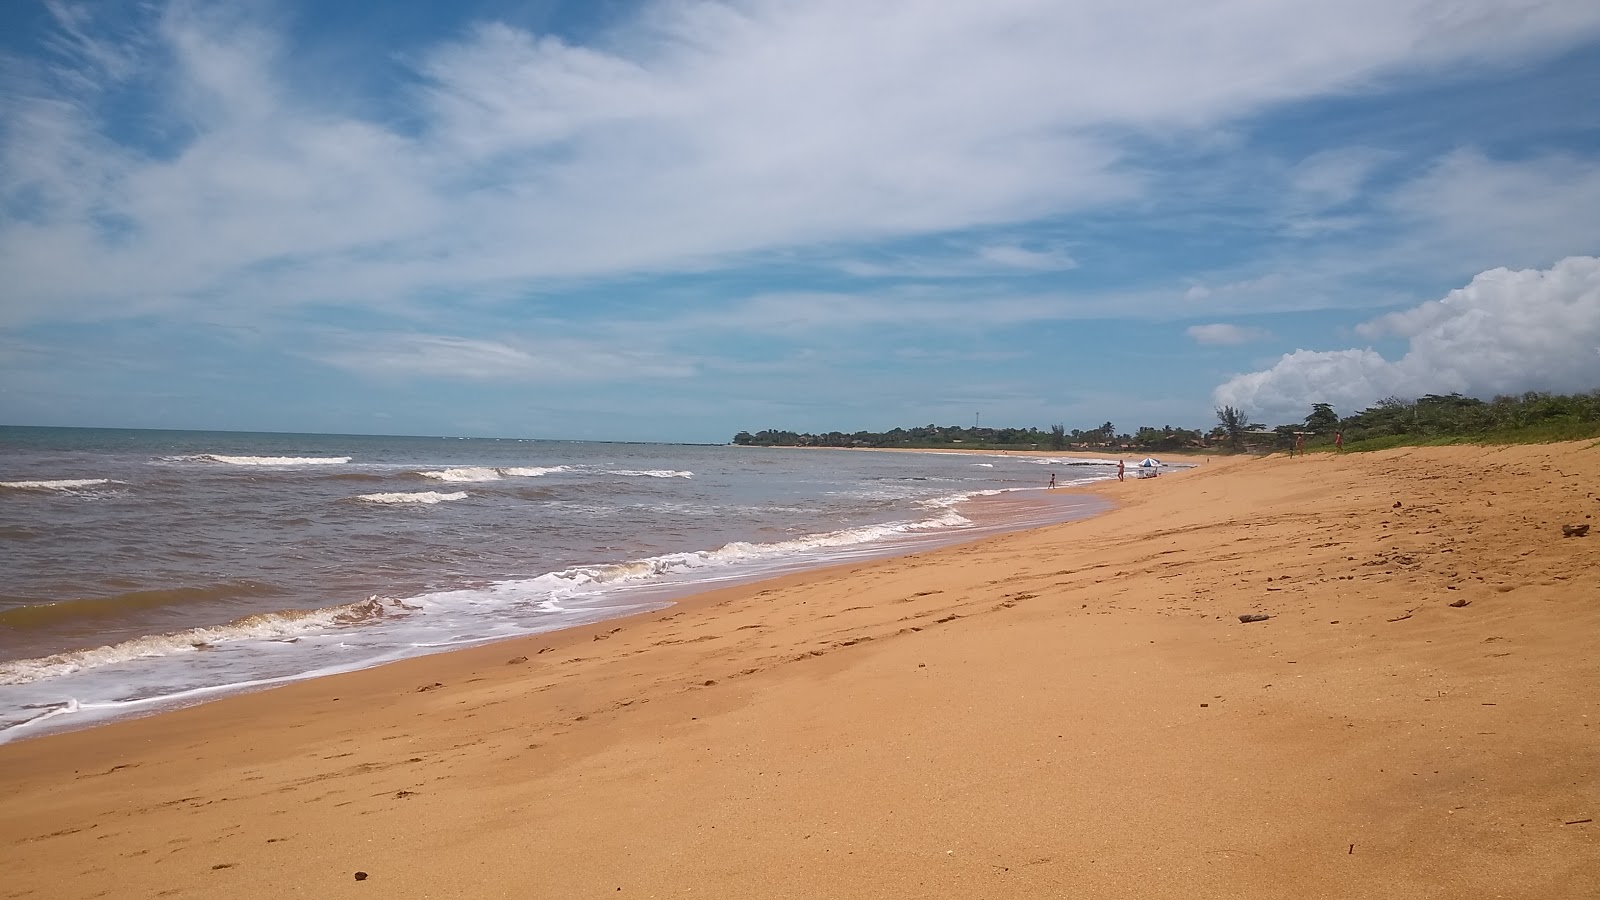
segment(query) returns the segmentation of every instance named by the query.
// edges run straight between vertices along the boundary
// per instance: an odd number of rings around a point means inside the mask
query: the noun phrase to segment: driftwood
[[[1590,528],[1590,524],[1584,523],[1582,524],[1571,524],[1562,526],[1562,531],[1563,537],[1581,537],[1587,535]]]

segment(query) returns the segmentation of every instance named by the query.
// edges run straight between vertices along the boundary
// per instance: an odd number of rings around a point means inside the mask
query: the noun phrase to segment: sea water
[[[519,440],[0,427],[0,742],[189,703],[217,695],[658,608],[693,590],[800,569],[891,554],[1087,515],[1104,506],[1092,496],[1044,491],[1052,472],[1062,486],[1113,477],[1116,462],[948,453],[901,453]]]

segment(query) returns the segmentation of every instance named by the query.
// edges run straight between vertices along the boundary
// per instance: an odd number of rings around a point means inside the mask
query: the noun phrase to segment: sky
[[[919,425],[1210,427],[1223,403],[1269,425],[1299,421],[1317,401],[1348,415],[1384,397],[1600,389],[1600,5],[1589,0],[1349,0],[1339,4],[1269,0],[570,0],[343,0],[12,0],[0,5],[0,424],[723,442],[739,430],[856,431]]]

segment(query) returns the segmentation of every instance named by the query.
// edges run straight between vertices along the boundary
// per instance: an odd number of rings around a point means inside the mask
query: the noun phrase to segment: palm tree
[[[1233,449],[1238,450],[1243,448],[1243,436],[1253,425],[1244,411],[1231,406],[1224,406],[1216,409],[1218,419]]]

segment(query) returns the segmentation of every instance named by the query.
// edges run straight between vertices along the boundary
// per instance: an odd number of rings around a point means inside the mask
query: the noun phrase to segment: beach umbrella
[[[1137,463],[1141,467],[1159,467],[1163,464],[1159,460],[1148,457]]]

